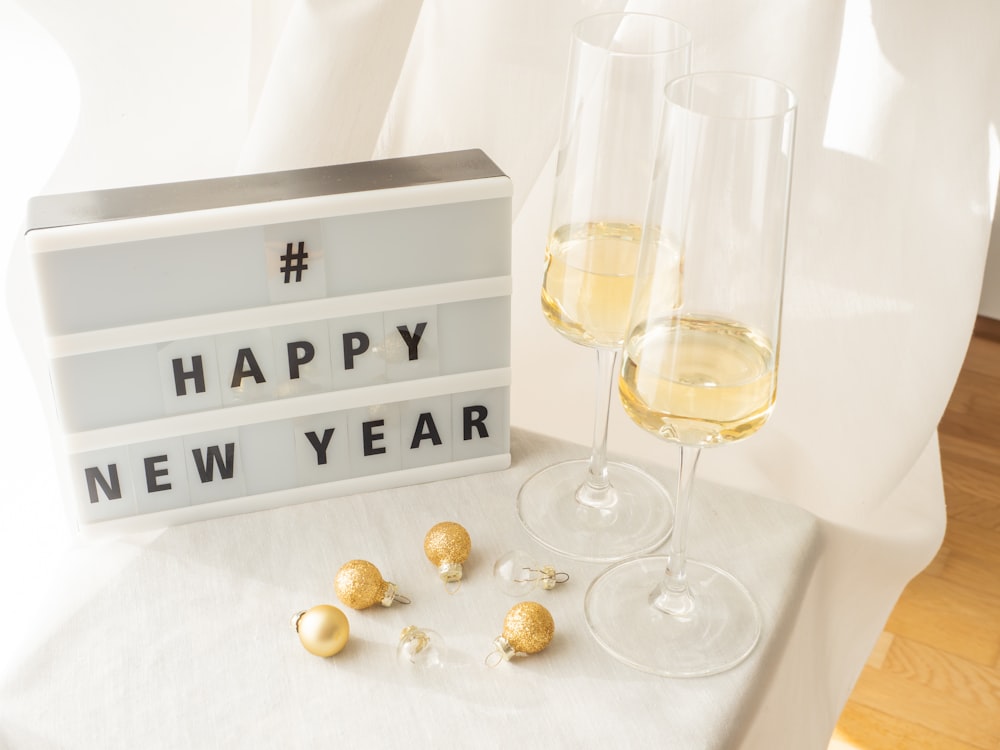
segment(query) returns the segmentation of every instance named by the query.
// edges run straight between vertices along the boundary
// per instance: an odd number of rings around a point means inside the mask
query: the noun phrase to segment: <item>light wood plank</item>
[[[968,466],[952,466],[947,473],[944,482],[948,519],[963,521],[976,525],[987,533],[1000,534],[1000,500],[997,496],[997,472],[991,472]]]
[[[1000,733],[1000,673],[992,665],[987,667],[949,654],[936,647],[898,636],[892,638],[890,645],[877,667],[885,674],[891,674],[904,679],[911,685],[917,685],[946,694],[948,701],[957,701],[970,710],[980,712],[992,722],[995,729]]]
[[[967,431],[960,434],[948,434],[943,430],[939,430],[939,441],[943,474],[948,475],[952,470],[965,466],[978,468],[991,472],[1000,472],[1000,442],[992,441],[988,442],[970,437],[966,437]]]
[[[977,374],[996,378],[996,374],[1000,369],[1000,340],[975,336],[971,341],[962,369],[962,375]]]
[[[980,704],[970,704],[950,693],[924,684],[906,674],[897,674],[865,667],[852,697],[852,702],[887,714],[910,725],[921,727],[929,733],[961,742],[983,750],[997,750],[996,738],[1000,736],[1000,714],[984,711]],[[863,679],[874,671],[879,672],[878,679]],[[914,745],[897,745],[901,748],[910,748]]]
[[[984,539],[986,529],[982,526],[955,518],[948,521],[944,543],[938,554],[922,575],[931,576],[984,593],[989,598],[1000,598],[1000,533]]]
[[[976,746],[933,731],[898,717],[889,712],[880,711],[851,701],[842,714],[833,739],[860,750],[983,750]],[[831,745],[831,747],[844,747],[841,745]]]
[[[1000,320],[980,315],[977,318],[974,328],[974,336],[978,339],[988,339],[1000,341]]]
[[[983,665],[994,665],[1000,654],[1000,596],[976,590],[965,585],[931,576],[917,576],[907,587],[893,611],[884,629],[891,632],[938,648],[949,653]]]
[[[961,549],[964,554],[982,559],[987,564],[992,566],[997,572],[996,585],[1000,587],[1000,534],[992,534],[981,527],[958,519],[949,519],[946,528],[944,545]]]
[[[867,661],[867,665],[877,669],[882,667],[895,638],[894,634],[887,632],[883,632],[879,637]]]

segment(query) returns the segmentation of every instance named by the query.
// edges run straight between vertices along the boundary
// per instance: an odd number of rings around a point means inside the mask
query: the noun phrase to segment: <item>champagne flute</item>
[[[542,293],[542,310],[549,323],[571,342],[596,349],[598,384],[591,457],[558,463],[535,474],[520,489],[516,503],[518,516],[528,533],[543,546],[572,558],[608,562],[660,547],[671,531],[672,513],[665,489],[646,472],[627,464],[607,461],[608,414],[618,355],[624,337],[662,107],[663,86],[690,70],[691,40],[688,30],[672,20],[653,15],[630,13],[605,13],[583,19],[574,27]]]
[[[796,109],[795,95],[781,84],[767,79],[735,73],[697,73],[675,80],[665,88],[666,104],[619,381],[620,400],[631,419],[656,436],[681,445],[674,530],[664,556],[640,557],[611,566],[592,583],[585,598],[585,617],[596,640],[616,658],[638,669],[668,676],[697,676],[719,673],[743,661],[757,643],[761,630],[760,612],[746,588],[730,574],[711,564],[687,559],[687,529],[696,468],[701,449],[744,439],[759,430],[768,419],[775,402],[789,194]]]

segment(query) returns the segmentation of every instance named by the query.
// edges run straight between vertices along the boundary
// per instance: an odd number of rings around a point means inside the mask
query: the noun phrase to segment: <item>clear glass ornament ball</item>
[[[396,653],[398,661],[405,666],[430,670],[439,669],[445,665],[447,648],[443,637],[434,630],[409,626],[402,631]]]
[[[506,553],[496,560],[493,569],[493,576],[499,588],[506,594],[513,596],[522,596],[527,594],[535,588],[539,574],[537,570],[537,565],[530,555],[517,549]]]

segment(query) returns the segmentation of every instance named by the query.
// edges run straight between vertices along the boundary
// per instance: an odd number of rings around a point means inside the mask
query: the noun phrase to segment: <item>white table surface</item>
[[[752,657],[730,672],[709,678],[674,680],[647,675],[619,664],[590,638],[581,609],[586,586],[604,566],[561,559],[532,542],[513,514],[516,489],[529,474],[555,460],[585,455],[585,448],[514,428],[511,468],[501,472],[340,498],[187,525],[108,542],[81,542],[62,565],[59,588],[47,594],[29,644],[0,679],[0,747],[21,748],[494,747],[620,747],[735,748],[769,681],[815,565],[819,544],[818,520],[802,509],[702,483],[691,522],[690,555],[717,563],[738,575],[754,594],[763,612],[764,634]],[[557,632],[548,650],[489,669],[483,662],[509,608],[518,600],[501,592],[492,578],[493,560],[510,549],[522,549],[570,574],[566,585],[531,595],[553,613]],[[353,557],[370,560],[414,602],[354,612],[338,602],[331,582],[340,565]],[[427,529],[440,520],[457,520],[469,530],[474,545],[461,590],[450,596],[423,554],[422,541]],[[322,602],[342,607],[351,621],[351,639],[343,652],[327,660],[303,650],[288,620],[296,612]],[[394,657],[399,632],[411,623],[442,633],[449,648],[447,666],[431,674],[403,667]],[[649,466],[650,470],[672,486],[670,471]]]

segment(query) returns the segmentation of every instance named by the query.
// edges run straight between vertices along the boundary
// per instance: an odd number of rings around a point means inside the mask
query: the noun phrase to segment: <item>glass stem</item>
[[[667,562],[664,576],[658,587],[650,595],[651,605],[668,614],[682,616],[691,612],[694,604],[687,582],[686,575],[687,554],[686,547],[692,495],[697,465],[702,449],[698,446],[681,445],[674,515],[674,525],[667,547]]]
[[[597,385],[592,449],[586,479],[576,492],[577,501],[586,506],[599,509],[612,507],[615,503],[614,493],[608,476],[607,457],[607,441],[611,393],[613,389],[618,358],[618,349],[597,348]]]

